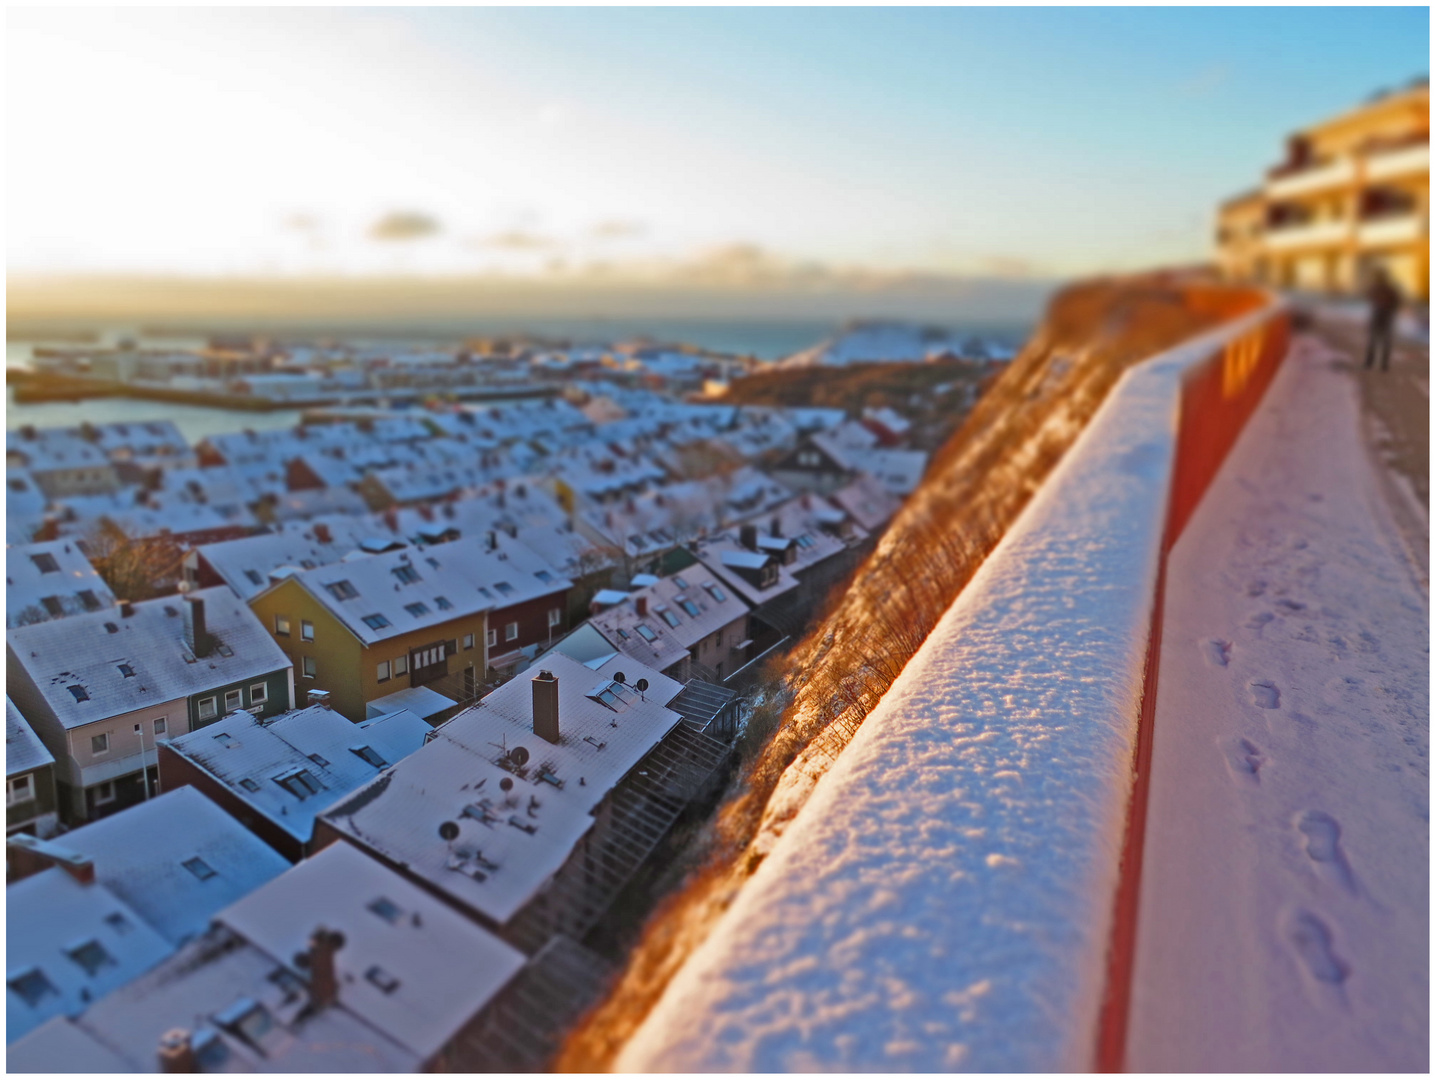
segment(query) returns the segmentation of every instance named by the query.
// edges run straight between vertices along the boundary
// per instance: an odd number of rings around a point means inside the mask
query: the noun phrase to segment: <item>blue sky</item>
[[[1215,201],[1255,182],[1289,131],[1427,71],[1430,16],[1426,8],[982,9],[596,9],[494,8],[10,13],[10,260],[12,269],[264,272],[459,272],[498,268],[510,273],[663,272],[697,261],[744,273],[765,262],[965,274],[1074,274],[1203,258]],[[434,231],[403,242],[373,240],[371,223],[393,209],[431,217]],[[94,162],[120,155],[136,165],[97,173]],[[67,89],[54,90],[56,65],[69,65]]]

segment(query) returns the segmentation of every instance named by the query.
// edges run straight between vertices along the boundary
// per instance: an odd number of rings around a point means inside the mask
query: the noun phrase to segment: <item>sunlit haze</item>
[[[20,10],[10,12],[8,257],[12,273],[463,274],[679,276],[718,284],[778,275],[914,272],[1008,278],[1058,276],[1206,258],[1214,201],[1251,183],[1285,133],[1427,67],[1428,11],[1415,8],[1374,10],[557,10]]]

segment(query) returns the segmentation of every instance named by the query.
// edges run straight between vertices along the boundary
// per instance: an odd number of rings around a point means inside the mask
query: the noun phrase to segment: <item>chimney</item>
[[[758,548],[758,530],[756,524],[748,523],[740,526],[740,542],[743,547],[751,551],[756,551]]]
[[[17,833],[6,840],[7,879],[12,883],[40,872],[53,866],[59,866],[81,884],[92,884],[95,879],[95,867],[92,859],[54,842],[42,839],[23,833]]]
[[[782,536],[781,521],[779,515],[774,515],[771,520],[770,527],[771,536],[780,538]]]
[[[332,542],[332,535],[328,525],[321,522],[314,525],[313,530],[313,534],[317,542],[324,544],[328,544]]]
[[[197,1059],[193,1049],[190,1032],[184,1029],[175,1028],[162,1035],[158,1045],[158,1057],[159,1071],[163,1073],[194,1073],[199,1071]]]
[[[204,597],[188,593],[184,598],[184,620],[185,640],[197,659],[208,656],[213,647],[213,641],[207,630]]]
[[[306,700],[308,706],[321,706],[326,709],[332,709],[331,698],[331,692],[324,690],[315,688],[308,690]]]
[[[133,614],[133,606],[132,602],[128,600],[120,599],[117,603],[120,617],[127,618]]]
[[[533,728],[535,735],[557,745],[560,740],[558,680],[549,670],[542,670],[532,681],[533,707]]]
[[[634,603],[637,614],[641,617],[646,617],[648,613],[648,606],[647,597],[641,595],[634,598]]]
[[[315,1009],[322,1009],[334,1004],[337,1000],[339,988],[335,962],[335,955],[345,942],[344,934],[319,926],[311,936],[308,950],[295,955],[295,966],[308,971],[311,1003]]]

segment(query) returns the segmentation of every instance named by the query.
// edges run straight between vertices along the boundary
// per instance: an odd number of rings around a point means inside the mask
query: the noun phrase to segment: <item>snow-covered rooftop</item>
[[[6,757],[7,777],[34,770],[54,763],[54,757],[41,741],[7,695],[6,700]]]
[[[73,540],[55,540],[7,547],[6,627],[11,627],[89,611],[96,611],[113,607],[115,596]]]
[[[262,721],[245,711],[234,712],[203,728],[168,741],[165,746],[208,773],[231,792],[302,844],[311,838],[315,818],[337,800],[421,747],[431,728],[423,719],[407,711],[392,712],[357,725],[323,705],[315,705]]]
[[[291,663],[256,616],[227,586],[220,585],[186,594],[135,603],[127,617],[117,608],[12,629],[7,632],[8,647],[64,727],[74,727],[288,668]],[[190,597],[203,601],[208,632],[215,642],[206,656],[196,657],[186,641],[184,608]]]
[[[217,919],[272,957],[289,957],[305,950],[317,924],[344,934],[344,944],[335,955],[343,1007],[424,1059],[436,1053],[524,966],[524,955],[416,885],[349,844],[334,843],[223,911]]]
[[[93,860],[96,882],[118,897],[170,943],[177,946],[204,931],[215,913],[286,870],[290,863],[195,788],[181,787],[69,832],[49,843]]]

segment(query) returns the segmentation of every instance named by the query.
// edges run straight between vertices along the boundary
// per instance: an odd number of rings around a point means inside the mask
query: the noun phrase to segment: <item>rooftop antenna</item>
[[[649,686],[648,680],[641,678],[634,684],[640,693],[641,701],[646,701],[644,695]]]

